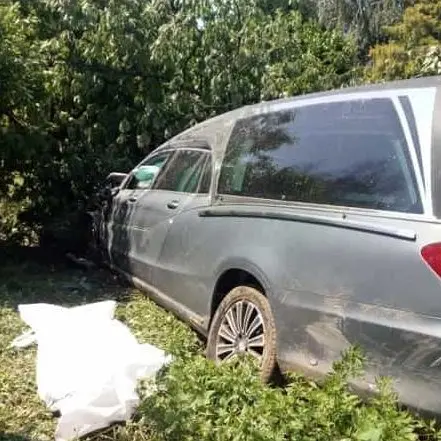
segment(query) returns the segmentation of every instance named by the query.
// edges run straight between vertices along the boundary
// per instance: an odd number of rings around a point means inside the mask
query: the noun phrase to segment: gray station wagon
[[[128,174],[112,174],[113,188],[100,212],[95,238],[108,263],[155,299],[207,336],[207,355],[221,362],[246,351],[261,362],[262,377],[268,379],[277,365],[282,371],[295,370],[320,379],[346,348],[357,343],[368,358],[365,377],[355,385],[362,390],[375,392],[375,376],[390,376],[402,402],[420,410],[441,414],[441,76],[358,88],[350,88],[247,106],[196,125],[160,146]]]

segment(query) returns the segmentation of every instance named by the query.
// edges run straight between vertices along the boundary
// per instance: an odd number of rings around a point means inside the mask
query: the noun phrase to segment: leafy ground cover
[[[69,306],[95,301],[110,299],[117,299],[119,306],[117,312],[118,317],[126,322],[141,342],[148,342],[178,355],[196,353],[200,347],[198,338],[188,327],[134,289],[122,285],[105,270],[87,271],[71,267],[59,257],[55,259],[48,258],[35,249],[31,257],[28,252],[23,253],[3,254],[0,269],[0,441],[18,441],[28,439],[48,440],[53,438],[55,421],[36,395],[35,370],[35,348],[17,351],[7,348],[12,340],[26,328],[21,321],[17,312],[17,306],[21,303],[46,302]],[[117,427],[105,433],[100,434],[101,439],[114,439],[130,429]],[[132,433],[135,428],[129,425]]]
[[[285,387],[268,387],[259,381],[255,367],[250,363],[232,363],[217,367],[203,357],[202,345],[196,334],[184,324],[149,300],[142,293],[120,283],[105,270],[87,271],[69,266],[61,257],[42,253],[37,249],[28,249],[0,255],[0,441],[53,440],[55,421],[36,395],[35,372],[35,349],[15,351],[8,348],[9,344],[24,328],[17,313],[17,304],[29,302],[48,302],[66,305],[73,305],[105,299],[118,300],[118,317],[129,325],[140,341],[152,343],[174,354],[177,360],[157,378],[157,393],[145,398],[133,420],[125,425],[117,425],[90,437],[94,440],[128,441],[223,440],[370,441],[401,441],[423,439],[441,440],[432,426],[397,408],[394,396],[385,383],[380,384],[384,393],[366,405],[348,390],[346,383],[348,378],[359,373],[362,368],[362,358],[355,349],[347,352],[324,384],[320,386],[299,376],[291,376]]]

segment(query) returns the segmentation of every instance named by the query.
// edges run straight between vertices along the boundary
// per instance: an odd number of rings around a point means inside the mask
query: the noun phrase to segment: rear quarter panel
[[[368,358],[366,378],[360,383],[363,388],[374,388],[374,377],[378,375],[392,376],[403,401],[424,410],[441,410],[439,398],[441,344],[441,282],[421,259],[420,250],[423,245],[441,238],[441,225],[435,222],[382,217],[376,214],[302,207],[278,207],[232,204],[205,210],[191,210],[176,218],[164,245],[159,264],[168,270],[169,277],[164,278],[163,289],[182,290],[189,307],[209,321],[212,294],[219,276],[228,269],[239,268],[251,272],[265,287],[277,324],[279,362],[282,368],[299,369],[313,375],[325,374],[345,349],[354,344],[360,345]],[[258,211],[265,216],[254,216]]]

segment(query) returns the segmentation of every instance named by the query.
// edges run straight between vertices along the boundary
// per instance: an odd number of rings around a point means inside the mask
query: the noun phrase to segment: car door
[[[173,156],[158,176],[151,190],[142,194],[137,203],[139,208],[134,215],[132,221],[131,240],[133,251],[131,271],[133,275],[154,286],[158,271],[157,264],[166,235],[176,216],[192,207],[206,205],[208,200],[208,191],[204,194],[198,193],[204,184],[204,173],[207,162],[211,162],[209,151],[203,148],[186,148],[177,148]]]
[[[108,252],[112,264],[124,271],[130,273],[132,264],[133,244],[131,240],[133,227],[132,222],[136,213],[139,208],[138,201],[143,194],[149,191],[154,180],[171,155],[172,151],[165,151],[149,157],[136,167],[130,174],[118,192],[113,198],[112,202],[111,215],[107,225],[108,237]]]

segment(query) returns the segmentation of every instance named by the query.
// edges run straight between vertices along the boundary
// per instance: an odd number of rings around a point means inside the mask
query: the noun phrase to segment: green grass
[[[53,439],[56,421],[37,397],[35,379],[35,348],[13,350],[9,348],[11,341],[23,331],[24,327],[17,313],[19,303],[46,302],[70,306],[112,298],[118,302],[117,317],[128,324],[140,342],[149,342],[175,355],[175,361],[157,379],[157,392],[144,398],[133,420],[124,425],[116,425],[91,436],[88,441],[254,441],[258,440],[303,441],[418,441],[436,441],[441,439],[436,429],[399,408],[395,396],[386,383],[380,382],[382,393],[368,403],[363,402],[347,388],[348,379],[362,373],[363,357],[354,349],[349,350],[321,386],[300,376],[292,375],[284,388],[265,386],[259,379],[255,366],[245,363],[226,363],[218,366],[202,357],[202,346],[195,333],[187,326],[149,300],[142,293],[120,283],[104,270],[87,271],[69,266],[58,256],[39,253],[38,249],[18,249],[5,254],[0,246],[0,441],[43,441]]]
[[[39,440],[52,440],[56,421],[37,396],[35,378],[35,348],[15,350],[9,348],[10,342],[26,328],[17,314],[17,306],[21,303],[46,302],[69,306],[107,299],[114,299],[118,301],[117,317],[128,324],[140,342],[148,342],[175,354],[196,353],[200,347],[197,337],[188,327],[148,299],[138,291],[119,283],[105,270],[84,271],[70,267],[65,264],[54,264],[49,261],[39,263],[21,256],[15,262],[10,258],[2,259],[0,271],[0,441]],[[96,435],[93,439],[147,439],[145,428],[138,430],[137,424],[133,423],[123,427],[115,427]]]

